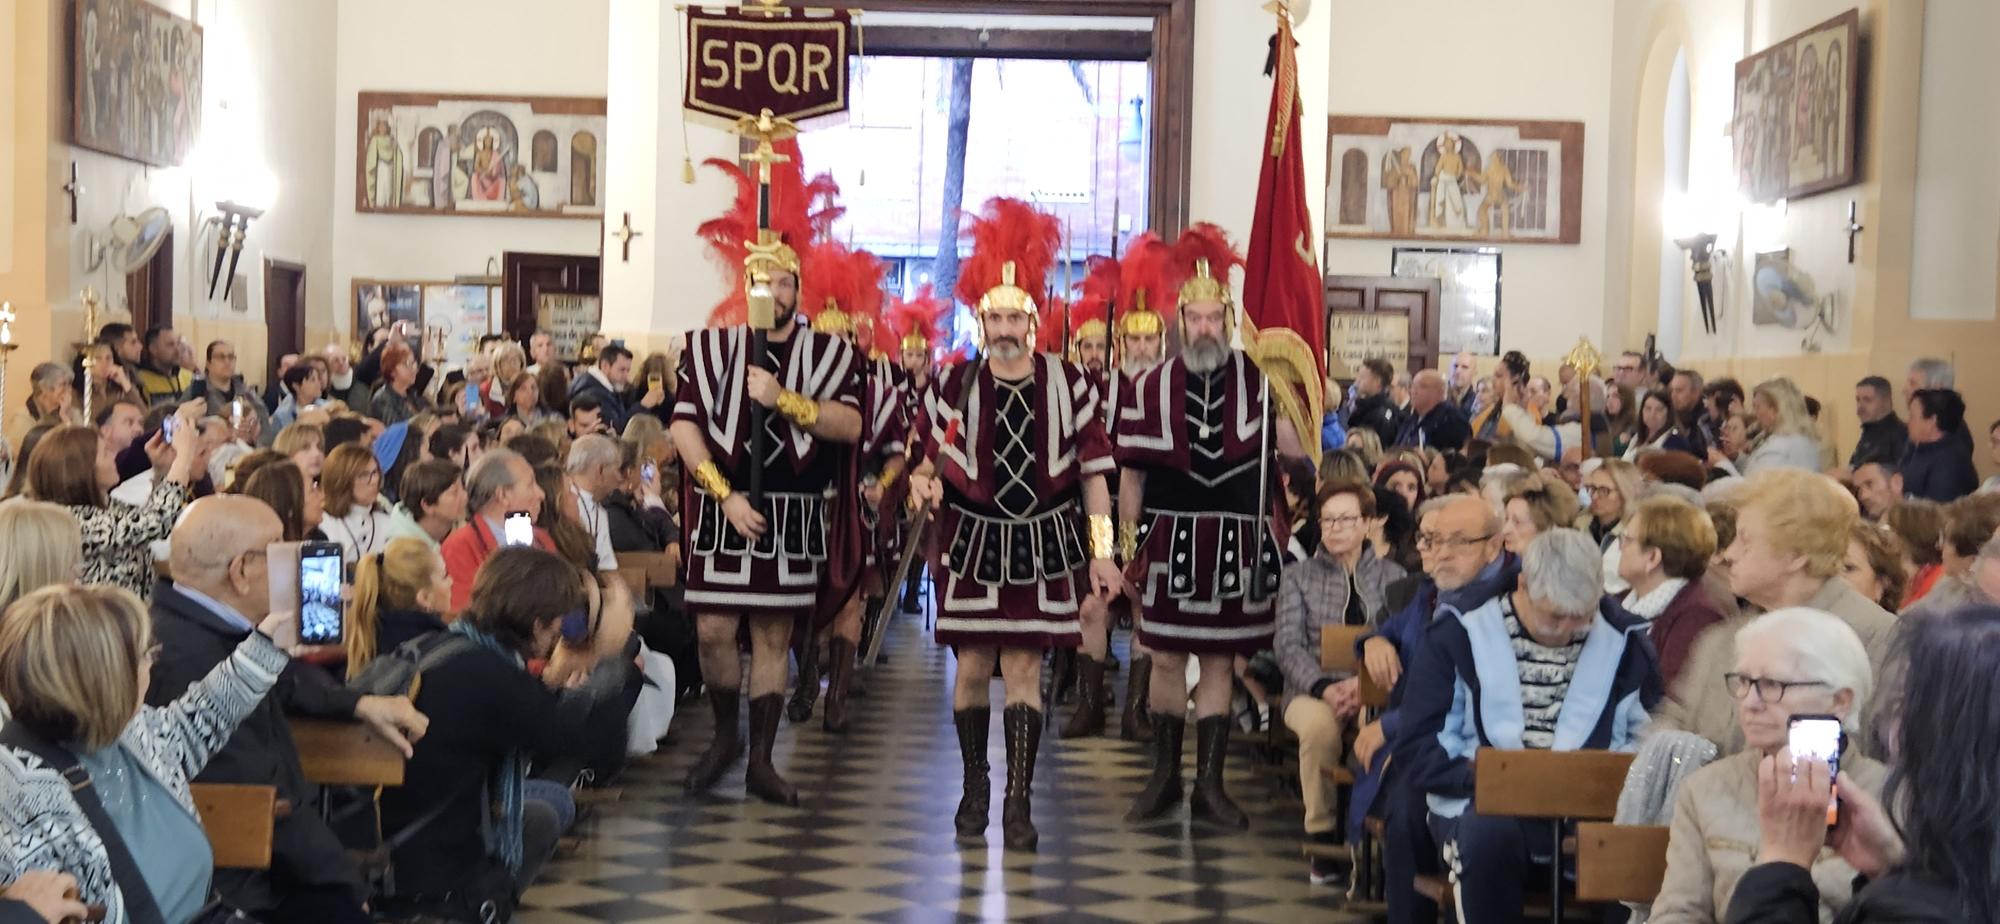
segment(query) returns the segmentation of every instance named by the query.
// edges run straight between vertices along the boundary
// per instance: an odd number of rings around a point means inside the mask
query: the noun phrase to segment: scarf
[[[1650,622],[1661,615],[1687,584],[1688,580],[1680,578],[1668,578],[1652,591],[1642,596],[1633,591],[1625,596],[1622,604],[1627,611]]]
[[[529,761],[525,751],[517,749],[504,756],[487,785],[489,803],[497,804],[497,812],[490,810],[483,816],[486,820],[483,829],[488,855],[503,861],[510,874],[518,873],[522,862],[524,797]],[[527,665],[518,653],[504,646],[491,636],[474,626],[471,619],[460,618],[447,631],[462,635],[525,671]]]

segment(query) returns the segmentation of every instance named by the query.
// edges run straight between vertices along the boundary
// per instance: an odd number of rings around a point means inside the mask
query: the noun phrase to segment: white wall
[[[1912,317],[1941,320],[1988,320],[1996,316],[1996,249],[2000,249],[2000,172],[1994,169],[1993,152],[2000,149],[2000,110],[1993,98],[1993,89],[2000,86],[2000,56],[1993,55],[1993,44],[2000,35],[2000,4],[1981,0],[1933,0],[1925,7],[1916,206],[1920,219],[1916,226],[1911,291]]]
[[[1248,247],[1261,160],[1260,155],[1272,85],[1262,73],[1268,40],[1275,28],[1275,19],[1255,0],[1211,0],[1196,4],[1194,88],[1192,122],[1189,214],[1192,220],[1212,222],[1222,227],[1240,250]],[[1311,93],[1301,77],[1308,116],[1303,133],[1313,135],[1311,114],[1317,104],[1323,114],[1324,95]],[[1308,202],[1323,198],[1324,175],[1307,167]],[[1332,3],[1316,3],[1307,27],[1325,23]],[[1301,49],[1302,60],[1314,54]],[[1309,42],[1309,35],[1301,34],[1301,43]]]
[[[594,254],[600,251],[602,223],[592,220],[362,214],[355,211],[357,93],[365,91],[450,92],[559,96],[605,97],[611,16],[609,0],[571,0],[560,5],[521,0],[487,0],[477,4],[383,0],[339,0],[334,90],[329,104],[334,158],[331,188],[333,291],[337,322],[343,330],[352,323],[349,288],[353,278],[426,280],[481,273],[505,251]],[[610,164],[645,142],[624,138],[614,127],[606,138]]]
[[[1519,349],[1531,357],[1546,358],[1566,353],[1580,334],[1602,345],[1605,331],[1606,183],[1612,101],[1609,81],[1614,3],[1590,2],[1477,3],[1472,0],[1407,0],[1397,3],[1315,3],[1313,18],[1331,14],[1331,50],[1326,111],[1342,115],[1477,117],[1582,121],[1585,127],[1581,244],[1504,245],[1500,337],[1501,350]],[[1388,275],[1394,241],[1330,240],[1322,270],[1334,274]],[[1324,167],[1308,184],[1324,187]],[[1325,121],[1304,130],[1325,135]]]

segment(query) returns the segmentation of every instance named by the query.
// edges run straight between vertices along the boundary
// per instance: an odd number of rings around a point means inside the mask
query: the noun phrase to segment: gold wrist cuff
[[[809,429],[815,425],[819,417],[820,410],[818,402],[795,391],[787,390],[781,392],[776,403],[776,410],[801,429]]]
[[[1093,559],[1113,559],[1115,554],[1115,531],[1112,519],[1109,515],[1090,515],[1089,519],[1091,552]]]
[[[700,464],[693,473],[696,482],[719,503],[727,500],[734,492],[729,482],[721,473],[712,459]]]
[[[1119,548],[1122,560],[1128,563],[1136,559],[1138,550],[1137,523],[1124,522],[1119,525]]]
[[[900,470],[883,470],[878,476],[877,481],[877,487],[885,491],[895,482],[900,474]]]

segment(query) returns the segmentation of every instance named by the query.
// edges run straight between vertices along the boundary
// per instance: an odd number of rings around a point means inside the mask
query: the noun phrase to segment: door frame
[[[271,350],[271,334],[276,332],[271,323],[271,294],[274,290],[274,271],[296,271],[302,288],[309,274],[306,263],[265,257],[263,261],[264,320],[267,327],[265,389],[277,387],[277,365],[286,351],[304,355],[305,347],[307,304],[302,292],[294,303],[294,318],[290,325],[289,350]]]
[[[904,0],[814,0],[812,7],[870,11],[1005,15],[1150,17],[1150,52],[1142,57],[1149,62],[1153,116],[1149,125],[1150,141],[1148,228],[1170,240],[1190,223],[1195,0]],[[893,42],[915,43],[915,30],[864,27],[869,53],[880,54],[875,37],[880,32]],[[961,56],[1035,57],[1024,53],[993,55],[988,48],[963,48]],[[1101,50],[1105,59],[1124,58],[1133,50],[1115,43]],[[951,55],[920,44],[902,52],[944,57]]]

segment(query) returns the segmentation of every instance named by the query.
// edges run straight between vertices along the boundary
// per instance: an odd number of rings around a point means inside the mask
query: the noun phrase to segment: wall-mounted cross
[[[1856,241],[1859,234],[1865,227],[1857,222],[1857,203],[1851,200],[1847,209],[1847,223],[1844,229],[1848,237],[1847,263],[1854,264],[1856,257]]]
[[[76,162],[72,161],[70,165],[68,182],[60,188],[67,194],[69,201],[69,222],[74,225],[78,222],[78,198],[87,190],[78,182],[78,170]]]
[[[621,262],[629,262],[632,239],[643,235],[643,232],[633,229],[630,222],[631,217],[630,212],[624,212],[622,226],[612,233],[612,237],[616,238],[621,242],[623,249]]]

